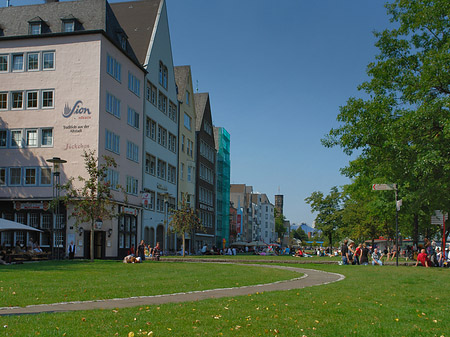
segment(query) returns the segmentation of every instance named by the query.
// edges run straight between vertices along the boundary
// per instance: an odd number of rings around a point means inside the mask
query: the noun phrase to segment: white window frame
[[[29,110],[38,109],[39,107],[39,91],[37,90],[29,90],[31,91],[26,91],[26,109]],[[36,99],[34,101],[36,102],[36,106],[29,107],[29,94],[36,94]]]
[[[45,51],[43,52],[42,53],[42,65],[41,69],[44,71],[56,70],[55,69],[55,52],[53,51]],[[45,59],[46,55],[53,55],[52,60],[52,67],[45,67],[46,60]]]
[[[37,186],[38,178],[38,169],[35,167],[25,167],[23,170],[23,185],[26,186]],[[34,183],[27,183],[27,172],[33,170],[34,172]]]
[[[35,71],[39,71],[40,69],[40,53],[38,52],[29,52],[28,54],[27,52],[26,63],[27,67],[27,71],[31,72]],[[36,55],[37,57],[37,62],[36,64],[37,68],[33,69],[34,68],[30,68],[30,56],[33,56],[31,55]]]
[[[22,91],[13,91],[10,93],[11,97],[10,99],[11,105],[11,110],[23,110],[24,106],[24,92]],[[21,106],[19,107],[14,107],[15,102],[14,97],[15,94],[20,94],[21,96]]]
[[[54,128],[42,128],[40,131],[40,146],[43,147],[53,147],[54,142],[53,129]],[[46,131],[50,131],[51,133],[51,138],[48,138],[51,140],[51,144],[44,144],[44,134]]]
[[[13,129],[11,130],[10,131],[10,148],[19,148],[23,147],[24,140],[23,139],[23,130],[21,129]],[[20,139],[18,144],[16,143],[17,145],[13,145],[13,141],[15,141],[14,136],[15,133],[20,133]]]
[[[25,130],[26,140],[26,147],[38,147],[39,143],[39,130],[37,129],[27,129]],[[30,140],[29,133],[32,132],[33,132],[35,137],[33,140],[34,140],[34,144],[30,145],[29,140]]]
[[[11,68],[12,72],[24,72],[25,70],[25,65],[24,54],[22,53],[18,53],[16,54],[12,54],[11,63]],[[22,65],[21,69],[16,69],[15,66],[15,58],[18,57],[22,57]]]
[[[21,186],[22,180],[22,169],[17,167],[10,167],[9,170],[8,174],[9,178],[8,185],[11,186]],[[12,176],[13,178],[12,171],[14,170],[18,170],[20,173],[19,180],[18,178],[19,183],[18,184],[14,184],[11,182]]]
[[[4,108],[0,107],[0,110],[8,110],[9,97],[9,93],[7,92],[0,92],[0,95],[4,96],[5,98],[6,96],[6,102],[5,102],[6,104]]]
[[[55,90],[53,89],[46,89],[41,91],[41,108],[44,109],[53,109],[55,105]],[[44,102],[46,98],[46,93],[51,93],[51,105],[46,106],[45,104],[44,106]]]
[[[0,70],[0,73],[9,72],[10,65],[9,58],[10,60],[9,55],[10,54],[0,54],[0,58],[4,60],[6,60],[6,69],[4,70]]]
[[[127,123],[134,128],[139,130],[139,124],[140,117],[139,113],[135,110],[129,107],[128,106],[127,113]]]
[[[40,168],[39,177],[39,185],[42,186],[50,186],[52,183],[52,172],[50,167],[42,167]],[[48,177],[48,183],[43,182],[43,178],[46,178],[44,177]],[[48,176],[42,172],[45,172],[43,171],[48,172]]]

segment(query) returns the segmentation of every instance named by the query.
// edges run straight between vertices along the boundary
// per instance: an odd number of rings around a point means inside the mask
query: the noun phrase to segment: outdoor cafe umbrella
[[[247,244],[246,242],[238,241],[239,242],[235,242],[231,243],[231,246],[246,246]]]
[[[8,220],[1,218],[0,219],[0,232],[3,231],[13,230],[18,231],[33,231],[42,232],[42,231],[33,227],[25,225],[22,224],[17,222]]]

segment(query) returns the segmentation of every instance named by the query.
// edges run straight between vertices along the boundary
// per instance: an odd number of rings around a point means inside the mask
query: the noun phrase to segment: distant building
[[[253,221],[252,216],[253,212],[251,199],[251,195],[253,192],[253,186],[247,186],[244,184],[230,184],[230,200],[236,208],[237,205],[238,222],[237,235],[238,241],[246,241],[250,242],[252,239],[252,231]]]
[[[228,246],[230,242],[229,212],[231,168],[230,159],[230,135],[224,127],[214,127],[215,145],[217,154],[216,161],[216,243],[217,247],[222,247],[224,242]]]
[[[283,213],[284,195],[275,195],[275,208],[279,214],[283,215],[285,213]]]
[[[210,102],[209,93],[196,93],[194,96],[197,117],[196,124],[196,150],[197,154],[196,161],[196,206],[205,231],[199,231],[194,234],[194,247],[195,251],[199,251],[205,243],[211,248],[216,244],[215,236],[216,192],[216,153]]]

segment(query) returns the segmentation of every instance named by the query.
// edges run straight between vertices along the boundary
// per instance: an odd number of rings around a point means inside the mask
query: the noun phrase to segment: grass
[[[114,261],[103,261],[97,260],[93,263],[77,261],[72,262],[64,261],[60,262],[54,261],[16,265],[0,268],[0,307],[21,306],[72,301],[81,301],[114,298],[124,298],[134,296],[166,294],[191,291],[258,284],[290,279],[300,275],[291,271],[277,271],[256,267],[249,267],[229,265],[166,262],[135,264],[125,264]]]
[[[150,336],[450,336],[450,322],[448,318],[450,295],[448,288],[450,273],[448,269],[433,269],[387,266],[380,267],[324,265],[312,264],[305,267],[340,273],[346,276],[345,280],[331,284],[291,291],[260,293],[256,295],[217,299],[186,303],[112,310],[100,310],[53,314],[0,317],[0,335],[15,336],[99,336]],[[231,266],[230,272],[239,283],[243,272],[238,266]],[[161,268],[166,264],[152,264],[152,268]],[[136,280],[136,272],[129,279]],[[180,283],[184,282],[183,278],[179,278]],[[208,270],[213,265],[207,264]],[[278,274],[279,270],[270,272]]]

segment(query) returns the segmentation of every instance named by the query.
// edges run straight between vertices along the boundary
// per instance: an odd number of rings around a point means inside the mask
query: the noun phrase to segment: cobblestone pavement
[[[58,303],[52,304],[32,305],[25,307],[6,307],[0,308],[0,316],[5,315],[15,315],[59,312],[85,310],[121,308],[148,305],[157,305],[167,303],[173,303],[194,301],[215,298],[241,296],[252,294],[259,292],[278,291],[296,289],[326,284],[343,280],[345,277],[340,274],[320,271],[311,269],[290,267],[286,266],[259,264],[244,264],[247,266],[255,266],[265,268],[283,269],[295,271],[302,274],[300,277],[285,281],[271,283],[231,288],[215,289],[182,293],[169,294],[113,299],[90,301]],[[207,262],[210,263],[218,263],[216,262]]]

